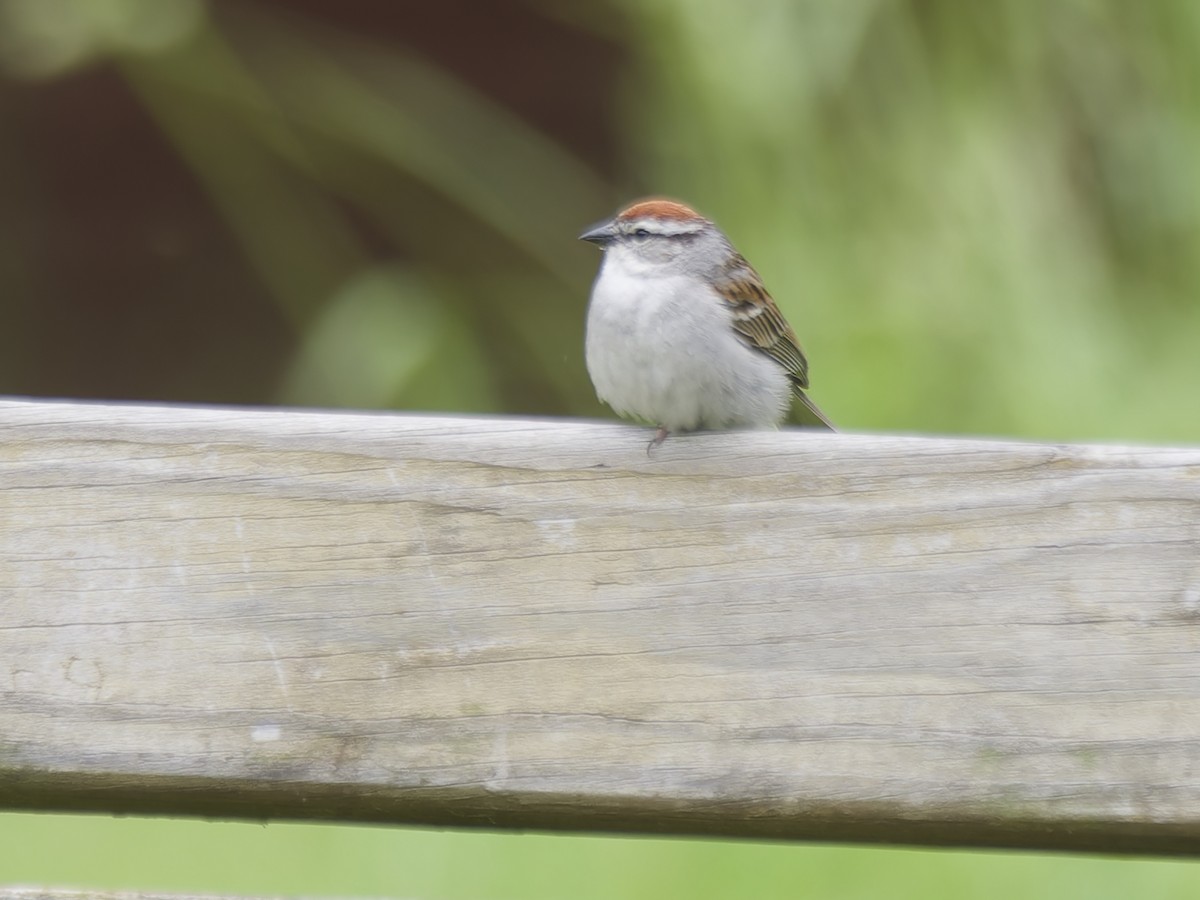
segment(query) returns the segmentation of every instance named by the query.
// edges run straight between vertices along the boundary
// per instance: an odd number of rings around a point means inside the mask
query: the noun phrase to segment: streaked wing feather
[[[726,271],[727,276],[718,286],[718,293],[733,312],[733,326],[749,345],[769,355],[783,367],[798,388],[808,388],[808,364],[797,338],[764,286],[758,273],[740,256],[736,256]]]
[[[741,256],[735,254],[724,273],[725,277],[717,287],[718,293],[732,311],[733,327],[748,345],[767,354],[782,366],[793,384],[793,392],[806,412],[792,415],[803,425],[820,425],[836,431],[831,422],[804,391],[809,385],[807,360],[792,329],[765,288],[759,275]]]

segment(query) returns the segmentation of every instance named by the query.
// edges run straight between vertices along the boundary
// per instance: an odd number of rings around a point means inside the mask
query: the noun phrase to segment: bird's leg
[[[654,437],[647,447],[647,456],[654,449],[661,445],[669,436],[670,432],[666,427],[660,425],[657,429]]]

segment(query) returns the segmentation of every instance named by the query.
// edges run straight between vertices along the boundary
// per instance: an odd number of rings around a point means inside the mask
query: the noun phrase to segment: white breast
[[[732,328],[730,311],[708,285],[682,276],[652,277],[643,270],[632,274],[611,253],[607,255],[594,287],[587,320],[586,363],[598,396],[620,414],[636,417],[672,431],[775,426],[785,414],[791,397],[790,384],[782,368],[764,354],[745,345]]]

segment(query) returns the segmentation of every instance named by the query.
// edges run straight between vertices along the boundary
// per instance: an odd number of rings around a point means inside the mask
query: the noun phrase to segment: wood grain
[[[1063,446],[787,431],[673,437],[648,457],[646,430],[603,423],[15,402],[0,403],[0,804],[6,807],[870,841],[1194,854],[1200,846],[1200,449]]]

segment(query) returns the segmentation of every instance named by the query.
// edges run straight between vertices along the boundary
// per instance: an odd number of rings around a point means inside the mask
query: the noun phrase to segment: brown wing
[[[833,424],[803,391],[809,386],[807,360],[792,329],[765,288],[759,275],[740,255],[735,254],[723,273],[725,277],[717,286],[718,293],[733,313],[733,327],[748,345],[765,353],[781,365],[793,383],[794,393],[816,420],[832,430]]]
[[[764,286],[758,273],[740,256],[735,256],[726,270],[725,277],[717,287],[719,294],[732,311],[734,328],[748,344],[772,357],[783,367],[797,387],[808,388],[808,364],[797,338]]]

